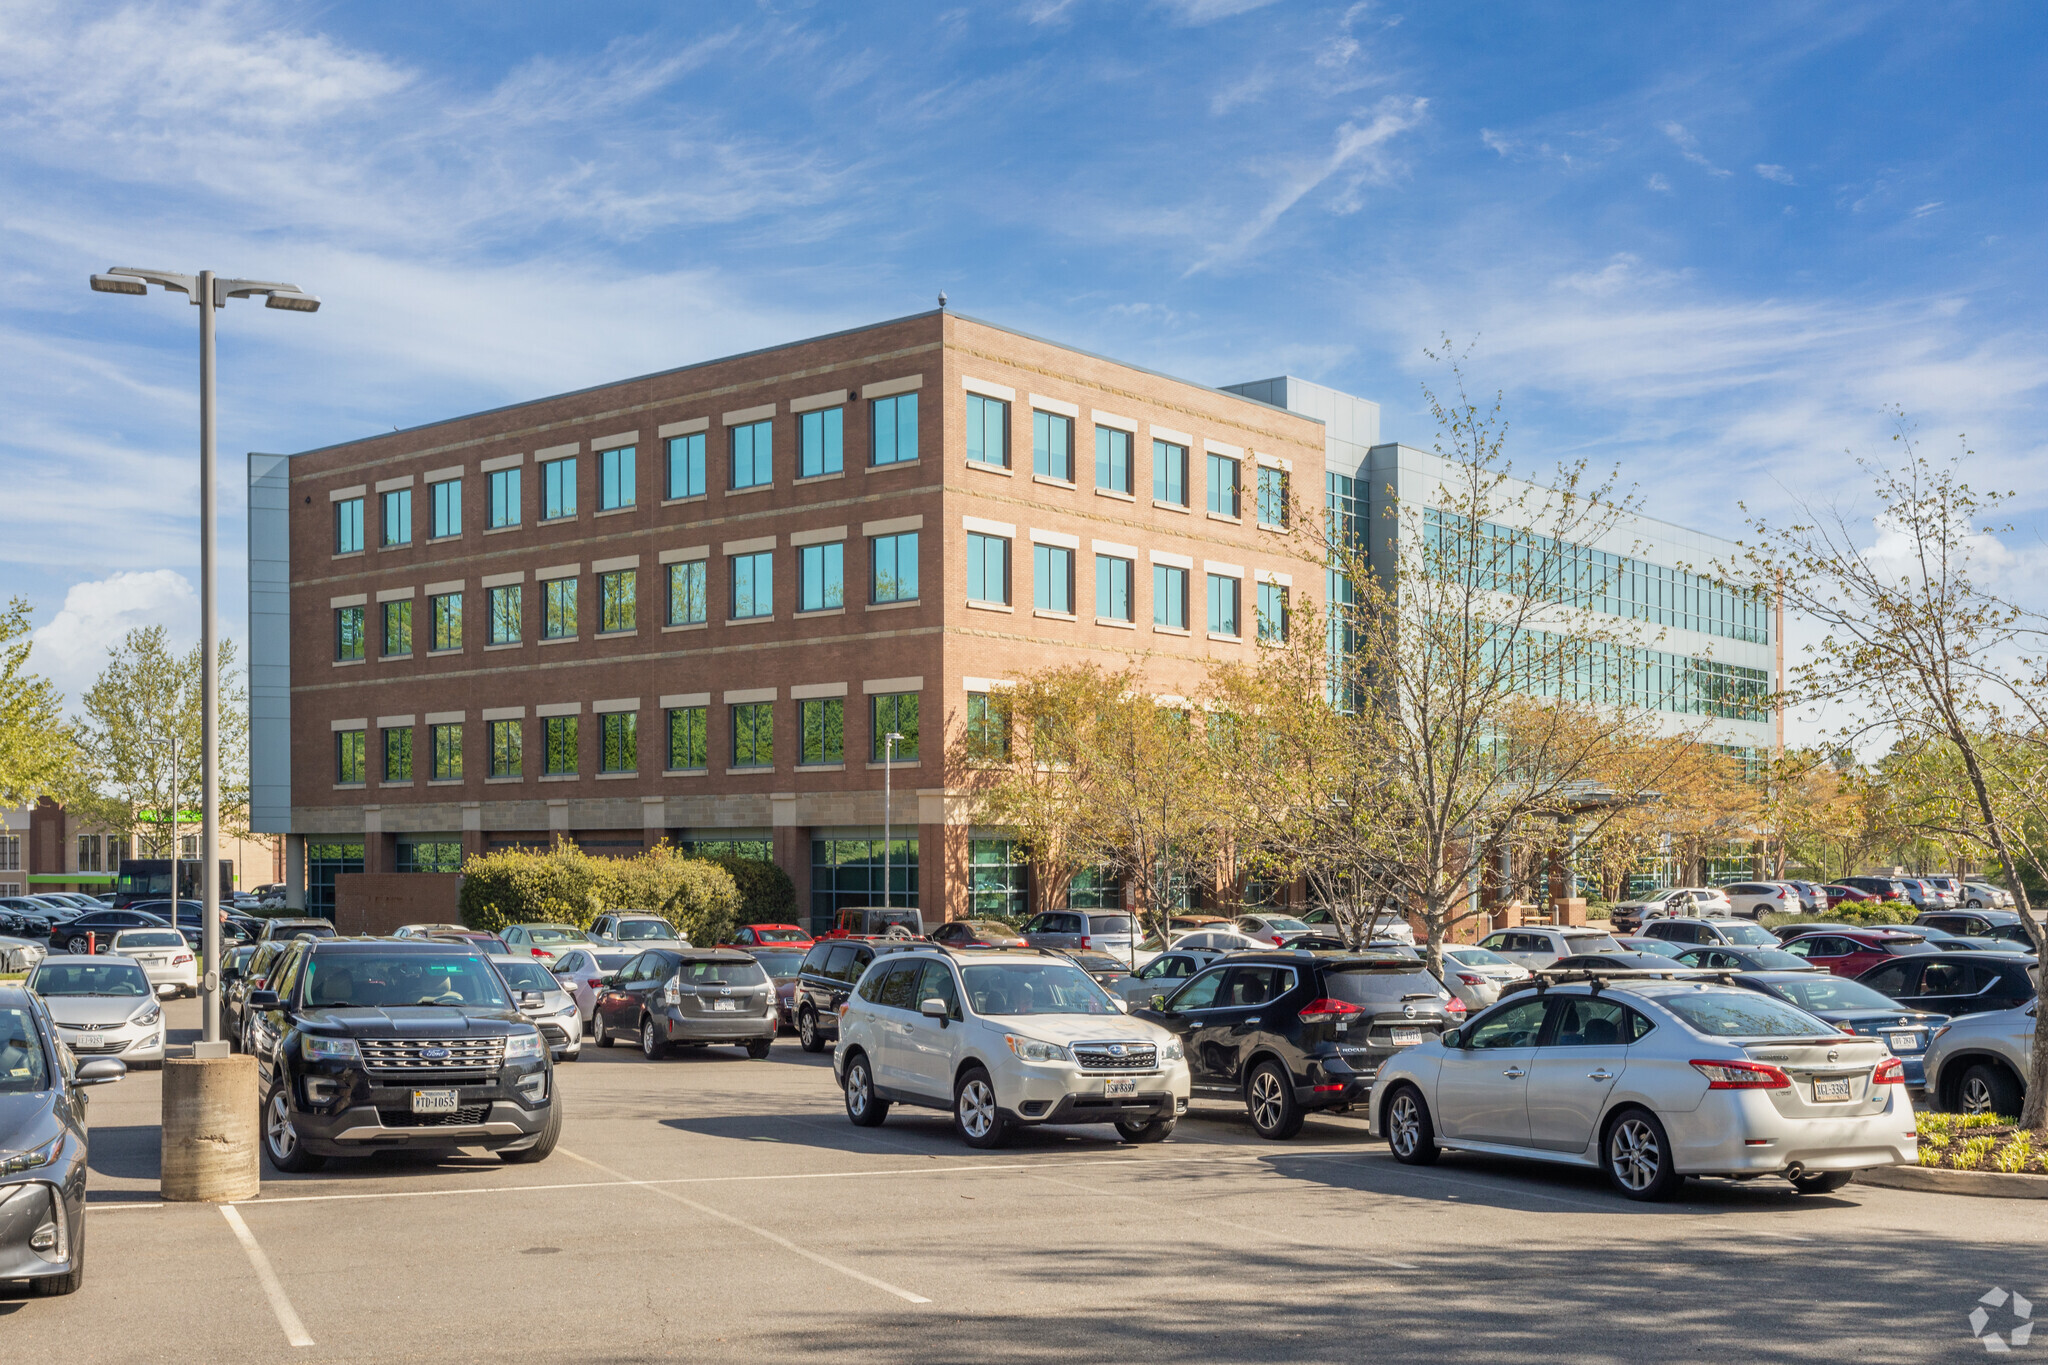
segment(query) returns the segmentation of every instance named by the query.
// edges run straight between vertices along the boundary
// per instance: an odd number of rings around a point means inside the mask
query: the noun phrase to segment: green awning
[[[76,872],[74,873],[60,873],[28,874],[27,881],[31,884],[112,883],[116,880],[115,874],[100,872]]]

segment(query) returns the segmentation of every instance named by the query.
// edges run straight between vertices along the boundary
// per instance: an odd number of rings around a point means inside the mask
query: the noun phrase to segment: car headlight
[[[55,1159],[63,1141],[61,1134],[38,1148],[15,1152],[0,1152],[0,1176],[8,1176],[49,1164]]]
[[[154,1002],[150,1002],[131,1016],[128,1022],[133,1025],[144,1027],[156,1024],[162,1018],[162,1011],[159,1005]]]
[[[308,1061],[335,1060],[359,1060],[360,1050],[355,1040],[346,1038],[332,1038],[309,1034],[301,1034],[301,1056]]]
[[[1166,1042],[1160,1049],[1161,1060],[1170,1062],[1184,1060],[1185,1055],[1181,1041],[1176,1037]]]
[[[556,1012],[559,1017],[567,1017],[580,1014],[580,1009],[573,998],[564,1003],[562,1007]]]
[[[540,1057],[542,1053],[542,1041],[538,1031],[531,1031],[523,1034],[516,1034],[508,1037],[503,1056],[506,1061]]]
[[[1068,1050],[1063,1046],[1006,1033],[1005,1040],[1013,1054],[1028,1062],[1047,1063],[1064,1062],[1070,1060]]]

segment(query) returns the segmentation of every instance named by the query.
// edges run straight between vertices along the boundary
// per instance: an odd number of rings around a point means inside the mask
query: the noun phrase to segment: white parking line
[[[234,1205],[222,1203],[220,1210],[246,1253],[258,1280],[289,1343],[294,1347],[309,1347],[315,1344],[296,1312],[264,1252]]]
[[[786,1250],[827,1268],[914,1304],[929,1304],[930,1299],[862,1272],[795,1244],[776,1234],[716,1209],[685,1197],[670,1189],[647,1182],[637,1182],[605,1165],[557,1146],[557,1152],[614,1177],[617,1181],[640,1185],[653,1193],[690,1208],[704,1215],[753,1234]]]

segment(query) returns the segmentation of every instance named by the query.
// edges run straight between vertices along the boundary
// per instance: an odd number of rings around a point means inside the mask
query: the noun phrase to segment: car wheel
[[[813,1009],[806,1007],[799,1015],[798,1028],[800,1044],[804,1051],[815,1054],[824,1051],[824,1040],[819,1030],[816,1014]]]
[[[1972,1065],[1964,1074],[1958,1089],[1959,1108],[1962,1113],[2016,1116],[2021,1109],[2022,1093],[2019,1083],[2002,1068],[1984,1064]]]
[[[327,1158],[305,1151],[296,1133],[289,1106],[287,1083],[281,1079],[273,1083],[265,1111],[264,1149],[271,1166],[281,1173],[307,1173],[319,1170],[325,1166]]]
[[[1007,1139],[1006,1123],[1000,1111],[991,1079],[986,1071],[977,1066],[963,1073],[955,1088],[954,1115],[956,1131],[969,1146],[984,1149],[1001,1147]]]
[[[555,1148],[559,1138],[562,1124],[562,1106],[558,1097],[551,1097],[548,1117],[538,1138],[529,1146],[499,1151],[501,1161],[512,1164],[527,1164],[539,1162],[547,1158]]]
[[[606,1029],[601,1013],[594,1012],[590,1029],[590,1039],[597,1047],[608,1048],[614,1046],[614,1038]]]
[[[1675,1169],[1667,1135],[1660,1122],[1647,1110],[1635,1108],[1623,1110],[1610,1122],[1604,1143],[1607,1172],[1618,1191],[1630,1199],[1651,1201],[1668,1199],[1677,1192],[1684,1179]]]
[[[73,955],[81,955],[86,953],[89,945],[86,936],[76,936],[67,940],[66,947],[66,953]]]
[[[886,1117],[890,1104],[875,1095],[870,1065],[864,1054],[857,1052],[847,1061],[844,1072],[844,1102],[849,1119],[855,1126],[870,1127],[879,1126]]]
[[[78,1233],[73,1242],[71,1268],[65,1275],[39,1278],[30,1281],[33,1293],[39,1297],[57,1297],[74,1293],[82,1286],[85,1243],[84,1238],[85,1219],[81,1218]],[[59,1216],[65,1216],[60,1201],[59,1206]]]
[[[1306,1116],[1294,1096],[1292,1084],[1285,1070],[1276,1061],[1268,1060],[1258,1064],[1246,1080],[1245,1101],[1253,1126],[1260,1136],[1269,1140],[1287,1140],[1299,1133]]]
[[[641,1043],[643,1054],[650,1060],[659,1060],[669,1053],[669,1043],[661,1037],[657,1024],[651,1016],[643,1017],[641,1028]]]
[[[1826,1194],[1842,1188],[1850,1182],[1855,1172],[1850,1171],[1838,1171],[1806,1174],[1793,1178],[1791,1182],[1798,1194],[1805,1195]]]
[[[744,1047],[749,1058],[759,1060],[768,1058],[771,1052],[773,1041],[772,1039],[760,1039],[749,1041]]]
[[[1177,1121],[1169,1117],[1142,1123],[1117,1122],[1115,1128],[1124,1141],[1135,1144],[1141,1144],[1161,1142],[1172,1134]]]
[[[1433,1123],[1420,1092],[1413,1086],[1404,1084],[1395,1090],[1384,1112],[1385,1135],[1394,1156],[1404,1164],[1423,1166],[1435,1164],[1441,1151],[1434,1139]]]

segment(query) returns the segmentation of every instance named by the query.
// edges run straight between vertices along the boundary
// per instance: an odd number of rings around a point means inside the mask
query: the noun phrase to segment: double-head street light
[[[891,860],[891,821],[893,757],[893,745],[905,738],[901,733],[892,731],[883,736],[885,756],[884,767],[885,782],[884,827],[884,908],[892,905]]]
[[[91,288],[97,292],[143,295],[151,284],[187,295],[194,306],[201,306],[200,323],[202,738],[202,827],[200,843],[204,1042],[195,1048],[195,1056],[226,1056],[227,1044],[222,1038],[220,999],[220,917],[218,875],[218,634],[216,608],[215,312],[230,299],[263,296],[268,308],[305,312],[317,311],[321,301],[288,283],[219,278],[211,270],[192,275],[163,271],[118,267],[91,277]],[[173,911],[177,903],[175,845],[173,846]]]

